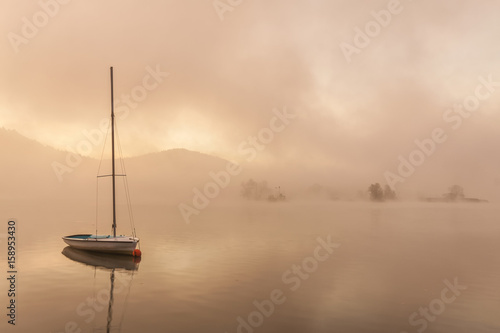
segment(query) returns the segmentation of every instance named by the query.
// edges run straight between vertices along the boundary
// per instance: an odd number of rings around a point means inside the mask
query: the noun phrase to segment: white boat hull
[[[75,235],[63,237],[64,242],[73,248],[82,250],[109,253],[125,254],[132,255],[140,239],[130,236],[102,236],[96,237],[89,234],[84,234],[82,235]]]

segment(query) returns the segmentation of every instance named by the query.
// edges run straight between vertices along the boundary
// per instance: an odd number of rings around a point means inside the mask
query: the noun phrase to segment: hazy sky
[[[500,103],[500,2],[492,0],[468,1],[395,1],[318,1],[183,0],[161,1],[95,1],[61,0],[23,1],[5,0],[0,3],[2,43],[0,88],[0,125],[57,148],[74,150],[85,137],[82,131],[95,132],[109,111],[109,66],[115,67],[115,100],[121,108],[120,133],[125,155],[135,155],[174,148],[186,148],[241,161],[250,160],[250,141],[244,142],[272,123],[278,128],[273,108],[297,115],[277,131],[252,162],[270,161],[312,169],[348,171],[354,174],[368,174],[373,180],[384,181],[384,171],[397,172],[399,155],[407,158],[417,147],[414,141],[431,138],[433,130],[440,127],[445,138],[416,170],[414,182],[426,175],[448,177],[445,182],[499,183]],[[450,107],[467,102],[474,111],[459,114]],[[90,154],[97,157],[99,149],[94,148]]]

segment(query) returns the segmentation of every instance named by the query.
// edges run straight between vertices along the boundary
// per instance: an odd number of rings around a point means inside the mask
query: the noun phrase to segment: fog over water
[[[134,272],[134,258],[126,256],[120,259],[68,251],[58,235],[87,230],[86,222],[93,219],[92,206],[59,207],[36,207],[31,211],[18,209],[19,247],[18,324],[13,328],[4,321],[0,325],[8,332],[64,332],[68,322],[85,332],[105,329],[111,318],[112,332],[161,332],[167,329],[177,332],[246,332],[243,326],[248,325],[256,332],[416,332],[425,327],[425,332],[495,332],[500,326],[497,314],[499,282],[498,258],[498,208],[492,205],[415,203],[388,203],[335,202],[331,203],[282,204],[253,203],[211,206],[188,227],[181,219],[175,206],[135,205],[135,214],[143,255]],[[88,300],[96,299],[97,311],[87,304]],[[115,280],[111,291],[110,276],[114,268]],[[110,309],[108,296],[112,290],[114,298]],[[263,304],[264,310],[260,310],[254,303]]]
[[[499,3],[492,1],[359,0],[275,1],[111,1],[107,2],[50,0],[21,2],[9,0],[0,3],[0,46],[0,222],[0,242],[4,244],[9,218],[18,221],[19,289],[18,327],[1,321],[1,332],[73,331],[64,324],[75,321],[83,333],[110,323],[104,310],[87,322],[77,311],[78,305],[115,280],[134,277],[129,297],[118,291],[122,323],[114,331],[129,332],[199,331],[218,332],[251,332],[404,332],[497,332],[500,324],[494,315],[498,298],[498,274],[495,263],[500,177],[500,120]],[[114,96],[120,157],[117,173],[126,173],[129,183],[117,182],[118,226],[121,233],[131,232],[124,192],[127,184],[144,255],[140,263],[65,251],[61,236],[77,233],[110,232],[111,182],[95,177],[110,173],[110,67],[114,67]],[[270,299],[274,289],[281,289],[286,302],[275,292],[275,311],[260,324],[244,328],[237,318],[247,319],[255,309],[254,300]],[[434,306],[447,305],[434,321],[408,317],[434,300]],[[440,292],[456,279],[468,289],[454,289],[442,300]],[[339,248],[315,250],[329,238]],[[286,273],[288,269],[299,277],[301,288],[290,290],[298,282]],[[0,263],[5,268],[8,254],[2,249]],[[9,288],[0,283],[2,296]]]
[[[269,125],[275,107],[297,115],[283,131],[278,133],[250,163],[254,168],[278,168],[291,178],[345,188],[352,184],[364,188],[367,182],[385,182],[384,172],[398,174],[399,156],[408,159],[417,146],[415,140],[431,139],[434,128],[441,128],[446,137],[405,182],[397,182],[398,189],[412,197],[425,190],[440,195],[452,184],[459,183],[470,195],[490,198],[498,193],[498,157],[494,149],[498,136],[498,112],[500,72],[497,56],[499,49],[495,2],[418,1],[319,1],[290,4],[286,1],[260,2],[243,2],[229,10],[216,9],[212,2],[152,1],[146,5],[131,1],[111,2],[106,4],[73,2],[59,5],[53,16],[31,36],[22,24],[44,9],[37,3],[7,1],[2,4],[3,49],[0,64],[2,68],[0,110],[0,125],[53,147],[98,157],[101,149],[77,149],[80,142],[86,138],[82,132],[98,129],[109,108],[108,66],[115,66],[115,89],[124,154],[132,156],[176,148],[183,148],[243,162],[249,157],[238,149],[240,144]],[[455,104],[467,102],[476,92],[487,98],[480,99],[477,110],[460,114]],[[480,77],[493,83],[477,92],[475,88],[483,83]],[[144,97],[139,87],[145,84],[150,88]]]

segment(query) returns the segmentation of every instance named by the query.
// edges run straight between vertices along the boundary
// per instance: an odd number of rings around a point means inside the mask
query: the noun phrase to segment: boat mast
[[[113,67],[110,67],[111,89],[111,120],[112,152],[112,190],[113,212],[113,222],[112,226],[113,230],[113,237],[116,237],[116,215],[115,192],[115,157],[114,134],[114,108],[113,85]]]

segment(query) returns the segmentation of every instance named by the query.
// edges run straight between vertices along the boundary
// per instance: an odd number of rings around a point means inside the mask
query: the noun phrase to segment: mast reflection
[[[100,269],[110,271],[110,293],[108,307],[106,330],[106,333],[111,333],[113,316],[114,295],[115,271],[132,271],[132,274],[139,269],[140,257],[136,257],[120,255],[84,251],[72,248],[68,246],[63,249],[62,254],[71,260],[88,266],[94,267],[94,269]],[[121,323],[117,328],[119,333],[121,330]],[[103,329],[98,329],[93,331],[96,332],[100,331]]]

